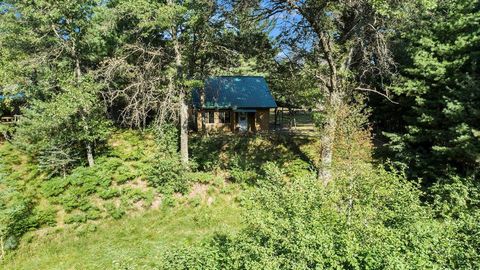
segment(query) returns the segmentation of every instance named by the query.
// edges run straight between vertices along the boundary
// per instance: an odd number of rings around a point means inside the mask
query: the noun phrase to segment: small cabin
[[[277,105],[271,94],[266,81],[263,77],[253,76],[223,76],[206,79],[203,89],[194,89],[192,94],[193,108],[192,110],[194,127],[198,130],[203,130],[219,132],[249,132],[268,131],[270,126],[270,110],[275,109]]]

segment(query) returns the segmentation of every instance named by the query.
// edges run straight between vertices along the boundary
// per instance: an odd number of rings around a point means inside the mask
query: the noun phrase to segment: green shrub
[[[155,198],[155,192],[153,190],[149,190],[149,191],[144,192],[143,196],[144,202],[145,207],[150,207],[152,205]]]
[[[91,168],[79,167],[74,169],[71,174],[64,178],[57,178],[47,181],[42,184],[42,191],[45,196],[49,197],[52,202],[62,205],[67,212],[70,212],[75,209],[79,209],[86,212],[90,206],[90,199],[91,195],[97,194],[101,197],[107,199],[114,197],[118,195],[118,191],[110,188],[112,182],[111,177],[112,171],[116,166],[116,161],[111,163],[104,160],[101,160],[95,167]]]
[[[237,192],[238,186],[231,184],[227,184],[221,188],[220,192],[223,194],[233,194],[236,190]]]
[[[217,177],[213,174],[209,172],[187,172],[184,177],[194,183],[210,184],[214,182],[215,181]]]
[[[126,213],[126,212],[123,206],[121,205],[117,207],[112,203],[110,202],[105,204],[105,208],[108,214],[114,219],[119,219],[123,217]]]
[[[96,159],[95,171],[100,174],[107,175],[111,175],[116,171],[118,167],[122,166],[125,162],[121,159],[116,157],[108,156],[103,156]]]
[[[65,211],[70,212],[75,209],[82,207],[84,208],[89,206],[90,205],[88,197],[86,197],[86,195],[83,191],[83,189],[76,187],[72,187],[64,194],[63,194],[59,197],[57,201],[64,207]]]
[[[202,201],[202,198],[199,196],[195,196],[190,199],[189,200],[189,205],[194,206],[192,207],[197,207],[201,205]]]
[[[56,209],[52,207],[47,207],[49,208],[42,209],[36,208],[34,212],[34,219],[35,219],[38,226],[53,226],[57,225],[56,216],[57,218],[57,211]]]
[[[148,173],[152,168],[153,163],[157,162],[153,160],[148,160],[146,161],[133,163],[131,165],[135,172],[135,177],[141,177],[143,178],[148,175]]]
[[[115,180],[118,184],[123,184],[131,180],[135,179],[137,175],[135,173],[132,169],[127,166],[123,165],[123,166],[118,167],[113,176]]]
[[[249,185],[255,184],[258,174],[254,171],[241,169],[239,168],[233,168],[229,171],[231,179],[231,180],[236,183],[245,184],[251,184]]]
[[[76,214],[71,214],[66,216],[64,220],[65,224],[83,223],[85,223],[86,222],[88,218],[87,219],[87,214],[83,213],[74,213]]]
[[[219,257],[217,251],[207,246],[201,247],[189,248],[185,248],[170,250],[166,251],[162,257],[159,263],[158,269],[173,270],[193,270],[216,269],[223,269],[219,267]]]
[[[58,196],[64,192],[66,190],[70,183],[68,177],[67,179],[58,177],[45,181],[42,185],[42,193],[47,197],[53,197]]]
[[[151,170],[147,179],[150,185],[159,189],[162,193],[175,192],[186,193],[189,188],[189,183],[188,178],[185,177],[185,171],[184,167],[177,156],[173,156],[171,157],[165,157],[158,160]]]
[[[307,177],[312,174],[312,169],[310,164],[300,159],[294,159],[294,160],[283,165],[285,175],[291,178],[298,178]]]
[[[134,203],[144,199],[146,199],[147,196],[141,189],[137,188],[126,188],[123,190],[124,194],[124,198],[125,198],[134,202]]]
[[[194,269],[200,265],[214,269],[398,269],[477,269],[480,264],[478,243],[479,216],[467,218],[462,222],[444,222],[435,219],[432,210],[420,201],[421,193],[416,186],[408,182],[401,176],[375,168],[367,164],[357,164],[344,174],[338,171],[336,181],[326,187],[316,179],[314,174],[299,178],[288,176],[285,171],[272,163],[266,163],[263,168],[265,178],[258,181],[259,187],[248,192],[242,200],[246,215],[244,220],[246,227],[235,235],[217,235],[207,248],[202,248],[199,255],[198,249],[175,250],[165,256],[164,265],[173,269]],[[203,258],[203,252],[208,253],[207,258]]]
[[[32,199],[14,190],[6,189],[4,190],[0,190],[0,241],[2,241],[4,245],[4,249],[7,250],[15,249],[18,245],[19,239],[24,233],[39,226],[37,220],[34,216],[34,203]],[[4,254],[0,254],[1,258]]]
[[[79,167],[73,171],[71,175],[68,176],[70,183],[79,189],[79,192],[83,195],[89,195],[95,193],[98,187],[109,187],[112,182],[110,178],[104,175],[98,175],[94,168],[89,168]]]
[[[117,188],[100,188],[96,190],[99,197],[105,200],[112,199],[112,198],[120,196],[120,190]]]
[[[162,204],[168,207],[175,207],[177,203],[177,201],[171,193],[168,193],[164,195],[162,199]]]
[[[442,243],[445,236],[440,224],[434,220],[428,208],[421,205],[419,191],[409,183],[398,176],[365,165],[349,172],[348,177],[336,179],[335,185],[325,187],[314,177],[289,179],[281,176],[282,171],[271,167],[267,174],[271,178],[262,181],[259,189],[252,192],[243,202],[248,211],[247,226],[243,232],[230,240],[225,240],[220,248],[229,251],[225,254],[226,264],[222,268],[233,269],[255,268],[270,269],[319,269],[334,268],[385,269],[437,267],[441,269],[444,252],[449,249],[448,244]],[[275,174],[280,181],[272,179]]]
[[[102,216],[101,210],[96,207],[92,207],[86,211],[86,216],[88,220],[96,220],[101,218]]]
[[[214,171],[221,167],[221,160],[219,159],[220,151],[228,142],[228,137],[204,136],[198,136],[193,138],[190,142],[190,150],[192,154],[192,158],[195,163],[198,164],[198,169],[205,171]]]

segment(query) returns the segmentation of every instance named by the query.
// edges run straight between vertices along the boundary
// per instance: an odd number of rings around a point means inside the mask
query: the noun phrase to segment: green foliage
[[[117,206],[113,203],[109,203],[111,202],[105,204],[105,208],[108,214],[114,219],[119,219],[123,217],[126,213],[126,211],[122,205]]]
[[[224,181],[221,178],[210,172],[207,172],[200,171],[196,172],[187,172],[184,177],[190,181],[194,183],[211,184],[217,184],[218,181]]]
[[[134,203],[147,198],[147,194],[140,189],[138,188],[127,188],[122,191],[126,194],[124,194],[124,198],[126,198],[130,200]]]
[[[2,6],[8,6],[1,17],[2,33],[1,42],[8,44],[7,62],[17,59],[27,60],[21,64],[12,62],[7,66],[7,74],[14,75],[4,82],[8,86],[27,96],[28,106],[22,109],[23,117],[16,128],[15,142],[36,159],[47,170],[54,174],[64,174],[76,164],[79,159],[85,160],[87,153],[93,155],[95,145],[102,146],[108,136],[110,122],[105,118],[103,105],[99,98],[99,92],[102,86],[96,82],[92,74],[83,73],[92,62],[98,62],[105,44],[99,44],[99,34],[95,26],[98,21],[92,18],[97,2],[89,0],[81,1],[64,0],[59,2],[37,1],[34,6],[29,1],[17,1]],[[6,42],[13,37],[16,41]],[[18,71],[12,71],[13,66]]]
[[[2,183],[0,180],[0,245],[4,245],[4,249],[8,251],[16,248],[23,234],[31,230],[44,226],[52,226],[56,225],[56,210],[50,207],[46,207],[36,206],[34,198],[26,196],[26,195],[14,189],[2,188]],[[6,254],[0,254],[0,259]]]
[[[399,57],[403,64],[401,72],[403,76],[395,90],[402,98],[404,111],[386,116],[401,122],[403,128],[385,134],[390,140],[388,146],[390,151],[389,156],[399,167],[403,167],[411,178],[422,177],[427,186],[452,174],[467,177],[478,174],[480,151],[480,142],[478,130],[480,130],[479,118],[480,88],[478,57],[480,52],[478,48],[480,33],[478,26],[480,15],[479,6],[471,1],[463,1],[439,2],[437,8],[430,14],[423,16],[416,27],[405,32],[402,41],[403,50],[399,51]]]
[[[449,240],[454,247],[459,251],[452,260],[452,264],[458,269],[477,269],[480,265],[480,245],[478,232],[480,231],[480,213],[479,209],[480,203],[480,187],[477,181],[471,178],[463,179],[455,175],[451,175],[450,177],[435,183],[429,191],[429,198],[435,214],[454,230],[456,236]]]
[[[284,173],[287,177],[292,178],[301,178],[306,177],[312,173],[312,166],[308,163],[303,160],[299,159],[295,159],[288,163],[286,165],[284,169]]]
[[[130,168],[126,166],[121,166],[116,169],[114,176],[115,179],[118,184],[124,184],[129,181],[134,179],[137,175],[136,175],[135,171]]]
[[[7,250],[16,248],[20,237],[26,232],[31,229],[36,228],[38,224],[33,215],[34,206],[33,201],[31,198],[26,197],[19,192],[14,190],[4,189],[6,190],[0,189],[0,240]],[[0,254],[0,258],[3,257],[4,254]]]
[[[104,188],[106,189],[101,189],[97,190],[98,192],[99,197],[105,200],[112,199],[112,198],[120,196],[120,190],[116,188]]]
[[[187,248],[170,250],[165,253],[158,268],[161,269],[185,270],[220,269],[217,262],[218,260],[218,256],[216,250],[206,247],[199,247],[197,248]]]
[[[58,196],[64,192],[69,184],[70,184],[68,179],[61,178],[57,177],[47,181],[42,184],[42,192],[44,196],[49,197],[54,197]]]
[[[67,224],[81,223],[85,223],[87,220],[87,215],[84,213],[78,213],[74,214],[71,214],[65,217],[64,222]]]
[[[189,181],[184,175],[185,170],[181,163],[179,156],[174,156],[170,158],[159,159],[153,168],[148,178],[148,182],[154,187],[158,187],[160,191],[168,193],[169,192],[177,192],[184,193],[188,191],[189,187]]]
[[[202,199],[200,196],[194,196],[196,197],[192,197],[189,201],[189,205],[193,207],[197,207],[201,205]]]
[[[333,268],[346,269],[407,269],[430,268],[469,269],[478,267],[479,258],[476,254],[478,247],[474,231],[477,227],[474,216],[456,224],[435,220],[433,211],[421,203],[418,189],[399,175],[385,171],[381,168],[376,169],[367,164],[356,164],[355,170],[335,180],[333,185],[326,187],[319,183],[314,174],[309,177],[293,178],[287,176],[283,170],[270,162],[264,166],[264,178],[259,183],[260,187],[248,193],[241,202],[247,210],[245,218],[246,228],[236,235],[218,234],[209,245],[200,249],[193,258],[188,256],[189,250],[180,250],[168,256],[169,266],[178,261],[178,265],[193,265],[201,258],[203,253],[210,254],[207,262],[211,269],[329,269]]]
[[[184,193],[188,191],[190,183],[185,175],[187,170],[180,160],[180,156],[177,152],[177,146],[176,139],[177,129],[172,126],[167,126],[161,130],[157,136],[158,153],[155,158],[155,161],[149,174],[147,179],[151,186],[158,188],[162,193],[177,192]]]
[[[231,180],[236,183],[245,184],[250,184],[250,185],[254,184],[257,176],[257,174],[253,171],[243,169],[234,167],[235,168],[230,169],[229,173],[230,173]]]
[[[34,218],[39,226],[52,226],[52,227],[57,225],[57,219],[56,221],[57,215],[57,209],[50,207],[42,208],[38,207],[33,211]]]
[[[101,218],[102,217],[102,213],[100,209],[96,207],[91,207],[87,210],[86,211],[86,216],[88,220],[96,220]]]
[[[283,165],[296,158],[303,153],[298,149],[304,144],[308,144],[309,140],[296,140],[292,137],[279,135],[232,136],[226,135],[212,135],[207,137],[203,136],[195,137],[191,140],[191,152],[194,160],[198,165],[199,170],[206,171],[214,171],[219,169],[236,171],[243,170],[259,173],[262,165],[266,162],[271,161]]]

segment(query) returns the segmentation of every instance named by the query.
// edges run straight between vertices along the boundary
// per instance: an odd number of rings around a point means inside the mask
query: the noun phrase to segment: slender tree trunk
[[[89,167],[93,167],[95,165],[93,153],[93,147],[91,142],[87,141],[85,144],[86,152],[87,156],[87,160]],[[81,78],[82,74],[80,66],[80,62],[78,58],[76,56],[75,47],[73,47],[74,54],[75,60],[75,73],[77,78],[77,82],[80,83]],[[84,130],[88,135],[89,131],[89,128],[88,123],[86,118],[86,114],[87,114],[83,108],[82,108],[80,113],[83,124],[83,128]]]
[[[4,238],[3,235],[0,239],[0,261],[2,260],[5,255],[4,244]]]
[[[89,142],[86,143],[87,158],[89,166],[89,167],[93,167],[95,165],[93,153],[92,144]]]
[[[182,57],[180,45],[177,35],[177,30],[174,25],[171,29],[173,45],[174,45],[176,69],[176,85],[179,92],[180,104],[179,108],[180,124],[180,151],[182,163],[184,166],[188,166],[189,159],[188,146],[188,107],[186,103],[186,99],[185,90],[182,83],[183,75],[183,70]],[[173,1],[169,0],[167,4],[173,5]]]
[[[206,112],[204,111],[205,99],[205,89],[203,86],[200,90],[200,102],[201,114],[201,118],[202,132],[203,134],[208,136],[208,131],[206,125]]]
[[[328,101],[329,107],[327,113],[327,120],[320,138],[321,142],[321,162],[318,173],[318,177],[319,181],[322,181],[324,185],[328,185],[333,177],[332,170],[332,166],[334,143],[336,135],[337,123],[337,113],[340,108],[342,99],[341,94],[337,91],[331,93]]]
[[[181,101],[180,108],[180,145],[180,149],[182,162],[184,165],[188,164],[189,160],[188,145],[188,107],[185,101],[185,95],[182,90],[180,97]]]

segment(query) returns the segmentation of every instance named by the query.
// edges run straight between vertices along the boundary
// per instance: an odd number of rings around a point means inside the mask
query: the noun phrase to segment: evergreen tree
[[[65,151],[85,155],[88,165],[93,166],[95,146],[105,138],[108,124],[104,116],[99,96],[100,85],[96,84],[90,73],[95,68],[103,54],[104,49],[97,25],[98,19],[95,15],[95,10],[101,7],[101,3],[93,0],[75,1],[70,0],[54,1],[7,1],[9,8],[1,18],[4,34],[0,39],[10,45],[10,51],[15,52],[18,58],[25,60],[15,65],[19,70],[11,83],[19,86],[18,90],[25,93],[28,101],[31,105],[25,113],[24,118],[20,123],[16,133],[18,142],[34,156],[45,155],[49,150],[67,147]],[[17,42],[11,42],[12,39],[17,39]]]
[[[480,6],[477,1],[441,1],[436,9],[430,14],[426,14],[419,23],[417,27],[405,33],[404,41],[410,62],[402,67],[401,73],[403,77],[402,82],[396,89],[397,93],[401,94],[405,111],[403,115],[392,115],[393,120],[401,116],[406,129],[402,132],[386,133],[390,140],[388,147],[395,162],[406,170],[411,177],[421,177],[428,184],[451,174],[457,174],[463,177],[477,175],[480,162],[480,93]]]

